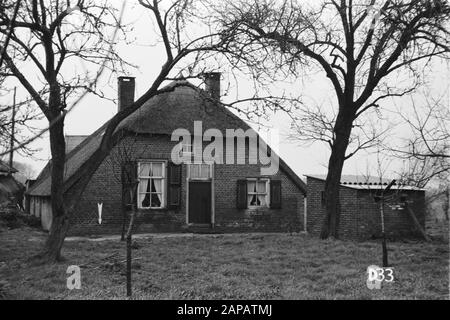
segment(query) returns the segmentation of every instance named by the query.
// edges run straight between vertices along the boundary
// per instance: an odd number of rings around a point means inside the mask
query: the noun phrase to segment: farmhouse
[[[117,129],[121,137],[110,154],[99,167],[86,188],[71,217],[71,234],[96,234],[117,233],[121,231],[124,211],[136,206],[138,211],[137,232],[180,232],[188,230],[210,232],[256,231],[277,232],[304,228],[304,206],[306,194],[306,185],[288,166],[281,158],[277,162],[278,168],[274,174],[263,174],[267,163],[256,163],[249,161],[249,152],[239,152],[234,144],[232,148],[223,140],[227,155],[232,151],[234,162],[219,163],[193,162],[180,164],[173,160],[173,154],[180,142],[173,139],[174,131],[182,129],[192,135],[192,141],[199,141],[196,124],[202,122],[201,135],[210,128],[225,136],[228,129],[241,129],[245,132],[251,127],[218,102],[220,98],[220,74],[213,73],[206,77],[205,91],[176,81],[166,87],[166,92],[151,99],[122,122]],[[68,194],[77,183],[76,170],[86,162],[100,144],[106,124],[89,136],[78,139],[78,146],[75,138],[70,138],[66,163],[65,181],[69,184]],[[27,192],[30,213],[41,218],[44,229],[49,230],[51,224],[50,185],[50,162],[43,170],[34,184]],[[119,111],[134,102],[135,80],[130,77],[120,77],[118,81]],[[138,182],[137,193],[132,199],[123,180],[124,172],[133,174]],[[194,156],[196,146],[186,144],[178,151],[183,155]],[[250,141],[246,138],[244,146],[246,151],[250,150]],[[270,149],[264,151],[272,156],[276,152]],[[206,147],[204,140],[200,140],[200,146]],[[262,148],[265,143],[259,143],[257,148]]]
[[[381,195],[382,190],[386,188],[391,180],[373,177],[342,175],[340,186],[340,206],[341,212],[339,228],[339,234],[342,238],[357,239],[366,239],[379,237],[381,233],[381,226],[380,203],[375,201],[375,197]],[[385,201],[384,210],[386,235],[392,237],[415,237],[420,235],[403,204],[405,201],[415,214],[420,224],[424,229],[425,221],[425,190],[416,187],[396,184],[392,189],[384,194]],[[314,235],[319,235],[325,214],[325,199],[324,195],[325,175],[307,175],[307,230]]]

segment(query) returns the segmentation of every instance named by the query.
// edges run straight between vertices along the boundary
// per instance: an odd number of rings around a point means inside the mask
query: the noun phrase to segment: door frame
[[[190,223],[189,220],[189,184],[191,181],[210,182],[211,186],[211,227],[214,228],[215,224],[215,179],[214,164],[203,164],[205,165],[209,165],[210,167],[211,176],[206,179],[191,179],[190,174],[190,165],[194,165],[197,163],[193,163],[189,164],[186,164],[187,168],[186,173],[187,171],[186,178],[186,225],[191,226],[197,226],[200,224]]]

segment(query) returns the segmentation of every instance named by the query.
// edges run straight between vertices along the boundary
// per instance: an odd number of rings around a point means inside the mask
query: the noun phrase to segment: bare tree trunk
[[[50,232],[41,257],[47,261],[52,262],[61,260],[61,251],[69,226],[69,221],[64,204],[64,188],[65,150],[64,125],[63,117],[59,118],[61,113],[59,92],[56,92],[57,97],[52,97],[49,99],[54,100],[53,106],[58,106],[51,109],[52,119],[59,119],[51,125],[49,130],[50,134],[50,142],[52,159],[51,168],[51,176],[52,180],[51,187],[51,196],[52,222]]]
[[[339,235],[338,234],[340,213],[339,198],[340,181],[351,131],[353,118],[340,112],[336,121],[335,130],[335,139],[333,144],[329,161],[328,172],[325,184],[326,214],[323,223],[320,238],[325,239],[330,236],[337,239]]]
[[[121,241],[125,241],[126,240],[127,228],[127,207],[124,202],[122,205],[122,224],[121,237]]]
[[[123,217],[122,224],[121,237],[121,241],[125,241],[126,235],[126,212],[124,208],[123,211]]]
[[[444,193],[444,200],[443,209],[446,220],[449,221],[450,205],[450,186],[447,185],[446,190]]]
[[[127,297],[131,297],[132,295],[132,242],[133,228],[135,217],[135,212],[134,205],[133,207],[128,227],[126,238],[126,252],[127,250],[126,257],[126,283]]]

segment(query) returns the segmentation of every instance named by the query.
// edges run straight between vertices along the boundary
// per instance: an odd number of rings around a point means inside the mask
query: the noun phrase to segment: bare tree
[[[136,147],[137,135],[126,132],[121,132],[120,136],[118,136],[118,141],[104,162],[105,168],[110,176],[112,174],[118,185],[122,185],[122,220],[121,241],[126,240],[127,233],[130,229],[130,224],[127,230],[127,222],[130,222],[130,212],[132,208],[132,204],[136,194],[133,184],[136,182],[136,176],[133,170],[128,170],[127,165],[134,163],[137,163],[138,159],[144,158],[144,155],[148,148],[147,146],[142,146]]]
[[[36,129],[33,125],[33,121],[41,119],[41,115],[32,104],[31,100],[26,100],[24,101],[15,101],[7,105],[0,104],[0,152],[6,153],[8,152],[17,152],[22,155],[27,156],[31,156],[36,150],[32,149],[29,145],[23,144],[27,137],[31,136],[35,133]],[[5,98],[8,96],[12,97],[16,95],[13,90],[9,90],[4,88],[0,90],[0,97]],[[21,147],[16,150],[10,150],[12,145],[17,145]],[[4,84],[0,79],[0,87]]]
[[[321,238],[338,237],[339,213],[339,183],[355,121],[370,109],[380,110],[383,100],[392,97],[400,97],[411,92],[420,85],[424,72],[432,59],[449,56],[449,38],[448,22],[450,15],[450,7],[447,1],[441,0],[430,1],[426,0],[354,1],[350,0],[311,2],[302,1],[240,0],[218,7],[217,12],[226,34],[234,39],[234,47],[239,55],[255,56],[253,66],[256,75],[263,74],[267,66],[298,77],[302,73],[319,70],[329,79],[335,98],[335,118],[332,124],[331,149],[325,186],[326,204],[326,216],[322,227]]]
[[[32,93],[49,119],[58,119],[57,123],[51,120],[50,133],[51,141],[55,141],[52,145],[52,208],[54,216],[50,233],[46,247],[46,255],[49,260],[59,260],[62,246],[69,226],[68,216],[74,209],[91,177],[116,143],[121,133],[115,130],[121,121],[130,115],[151,98],[163,93],[172,91],[178,86],[187,84],[181,82],[173,86],[167,87],[162,87],[164,81],[174,79],[185,79],[199,76],[197,62],[205,59],[204,53],[220,49],[228,39],[213,31],[212,27],[208,25],[209,20],[203,20],[197,16],[200,11],[197,2],[186,0],[177,0],[166,3],[161,7],[160,1],[140,1],[140,4],[149,11],[166,54],[166,60],[159,73],[143,95],[130,106],[120,111],[107,123],[100,146],[88,160],[74,174],[70,179],[64,181],[63,177],[65,157],[62,131],[64,115],[64,110],[59,107],[64,101],[61,97],[64,92],[63,88],[78,88],[80,85],[50,86],[51,99],[48,107],[40,97],[37,91],[28,85],[25,78],[21,76],[20,72],[12,63],[14,59],[7,59],[10,68]],[[112,24],[103,23],[99,16],[113,12],[107,4],[99,14],[89,13],[87,18],[95,18],[95,27],[99,28],[112,26],[117,27],[117,20]],[[99,37],[102,41],[106,32],[98,29],[90,29],[90,23],[79,28],[76,33],[88,31],[90,37]],[[113,58],[104,50],[99,48],[88,54],[79,54],[80,58],[88,59],[93,55],[108,56],[112,62]],[[192,35],[186,26],[190,24],[194,26],[204,25],[206,32],[196,35]],[[33,6],[24,11],[31,14],[32,23],[24,23],[26,27],[33,28],[37,25],[33,14],[40,6]],[[51,17],[46,17],[45,27],[40,25],[38,33],[44,35],[43,40],[48,39],[48,21]],[[51,66],[54,61],[55,52],[49,49],[47,57]],[[68,11],[64,10],[55,18],[59,23],[67,16]],[[82,1],[77,2],[83,13],[90,8]],[[51,31],[58,35],[56,23],[50,25]],[[65,46],[62,50],[57,50],[56,54],[66,52]],[[66,193],[68,186],[72,186],[70,194]],[[180,73],[181,70],[186,70],[187,74]],[[94,4],[91,9],[99,9]],[[54,80],[55,73],[51,73]],[[60,38],[56,38],[57,44]]]
[[[61,234],[65,234],[68,226],[63,190],[65,155],[64,124],[65,116],[72,101],[87,92],[96,92],[95,85],[99,76],[104,68],[120,71],[123,61],[111,49],[118,30],[124,30],[117,12],[107,1],[79,0],[69,1],[47,1],[43,0],[21,1],[18,7],[17,17],[13,20],[16,1],[4,0],[0,12],[0,32],[10,38],[8,47],[1,46],[4,62],[3,76],[16,78],[29,94],[40,111],[47,119],[49,124],[50,146],[52,159],[51,174],[52,181],[51,190],[53,221],[49,236],[42,257],[48,260],[56,260],[60,258]],[[95,66],[99,66],[98,72],[73,72],[72,64]]]
[[[108,170],[108,174],[112,174],[117,183],[122,186],[122,228],[121,241],[126,240],[126,289],[128,298],[132,296],[132,245],[135,222],[138,217],[137,202],[137,189],[139,184],[136,164],[143,156],[147,151],[147,146],[137,148],[137,134],[133,134],[126,132],[121,132],[121,136],[118,137],[118,141],[105,160],[105,169]]]
[[[151,21],[156,28],[156,33],[166,54],[166,61],[162,65],[159,73],[143,95],[129,107],[123,109],[108,121],[99,147],[89,159],[63,185],[62,174],[65,157],[62,153],[60,138],[57,143],[58,147],[52,151],[52,181],[58,181],[52,184],[52,190],[57,196],[52,196],[53,220],[49,238],[47,242],[45,256],[52,260],[59,259],[61,250],[68,228],[68,216],[74,209],[92,175],[118,141],[121,133],[117,128],[121,121],[134,112],[152,97],[175,90],[178,86],[194,86],[186,82],[179,81],[173,86],[162,86],[167,81],[193,79],[202,78],[205,72],[214,70],[217,65],[217,55],[226,55],[232,50],[228,47],[229,36],[219,31],[218,23],[203,13],[211,10],[205,1],[177,0],[163,2],[156,0],[147,1],[139,0],[140,5],[151,13]],[[52,121],[50,126],[51,130],[50,135],[51,140],[62,133],[62,123],[65,113],[55,108],[57,121]],[[239,102],[261,101],[275,108],[281,105],[276,97],[260,97],[252,96]],[[18,74],[18,78],[25,83],[25,87],[32,89],[20,74],[19,70],[12,65],[11,70]],[[81,86],[77,85],[68,87],[92,91],[94,86]],[[39,100],[39,95],[35,90],[31,90],[39,103],[43,105],[43,101]],[[96,36],[106,34],[98,30],[90,30]],[[227,107],[236,108],[238,101],[226,104]],[[115,62],[113,58],[106,53],[107,62]],[[26,144],[44,133],[42,131],[36,136],[25,142]],[[25,24],[26,27],[36,27],[34,22]],[[55,99],[51,102],[65,102],[65,99]],[[90,58],[91,54],[81,55],[81,58]],[[99,23],[100,26],[108,27],[113,25]],[[67,16],[68,12],[64,11],[63,17]],[[97,50],[105,56],[105,51]],[[106,9],[105,13],[109,13],[111,9]],[[84,31],[89,27],[79,28]],[[96,17],[93,13],[88,17]],[[33,12],[32,8],[26,12]],[[11,58],[6,62],[13,62]],[[67,193],[69,186],[71,193]],[[87,9],[85,5],[80,8]],[[53,113],[48,114],[53,117]]]
[[[288,135],[289,140],[305,145],[310,145],[317,142],[324,143],[331,149],[335,138],[334,129],[334,124],[336,121],[336,113],[329,114],[327,108],[322,105],[306,104],[296,108],[296,112],[291,112],[289,115],[292,120],[291,127],[291,131]],[[361,150],[368,150],[382,145],[393,127],[390,123],[383,118],[377,110],[370,110],[353,122],[353,129],[350,135],[345,160],[349,159]]]
[[[410,102],[413,110],[413,116],[406,117],[400,113],[403,120],[410,127],[412,134],[403,148],[389,148],[395,155],[405,160],[407,165],[403,170],[402,175],[408,182],[424,188],[431,180],[449,181],[450,177],[450,109],[444,104],[443,99],[433,100],[429,96],[419,108],[414,100]]]

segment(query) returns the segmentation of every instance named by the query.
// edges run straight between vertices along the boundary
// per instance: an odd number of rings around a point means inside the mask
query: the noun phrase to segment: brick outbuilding
[[[375,197],[381,195],[381,191],[386,188],[391,180],[373,177],[342,175],[340,186],[340,205],[341,211],[339,227],[339,236],[344,239],[367,239],[381,237],[381,225],[380,202],[375,201]],[[416,216],[421,226],[425,228],[425,190],[416,187],[396,184],[391,190],[385,193],[385,200],[384,210],[386,235],[393,238],[414,237],[419,237],[420,235],[413,222],[402,204],[406,201]],[[307,231],[312,234],[318,236],[325,216],[325,175],[307,175]]]

